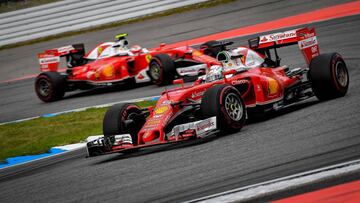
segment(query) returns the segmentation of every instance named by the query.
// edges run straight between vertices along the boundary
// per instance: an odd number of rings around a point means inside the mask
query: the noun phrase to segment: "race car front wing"
[[[191,138],[195,138],[202,139],[218,132],[217,126],[216,117],[212,117],[206,119],[174,126],[172,130],[166,135],[166,141],[161,141],[153,142],[149,144],[143,144],[134,146],[130,134],[124,134],[112,136],[100,136],[89,138],[87,144],[87,156],[90,157],[119,152],[124,152],[135,149],[142,148],[150,147],[156,145],[170,144],[178,142],[182,142],[190,139]]]

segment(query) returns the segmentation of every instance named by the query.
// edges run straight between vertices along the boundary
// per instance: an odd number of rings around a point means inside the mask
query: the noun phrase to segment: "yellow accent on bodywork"
[[[155,112],[156,115],[162,114],[168,110],[170,108],[167,106],[162,106],[157,108],[156,108],[154,112]]]
[[[199,51],[196,50],[192,52],[192,55],[196,57],[197,56],[199,56],[204,55]]]
[[[268,79],[269,89],[269,93],[270,95],[275,94],[276,94],[278,90],[278,86],[279,86],[277,81],[271,78]]]
[[[110,66],[106,66],[103,70],[103,73],[105,77],[110,78],[108,77],[113,77],[114,73],[114,69],[112,65],[108,65]]]
[[[152,58],[153,57],[149,54],[148,54],[145,56],[147,63],[151,63],[150,62]]]

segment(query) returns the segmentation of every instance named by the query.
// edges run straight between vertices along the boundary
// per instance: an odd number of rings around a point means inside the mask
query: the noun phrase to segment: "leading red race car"
[[[117,36],[117,42],[105,42],[100,44],[85,55],[84,44],[76,44],[48,50],[38,55],[39,58],[40,68],[43,73],[39,74],[35,82],[35,90],[39,98],[45,102],[49,102],[61,99],[66,92],[81,89],[87,89],[99,86],[111,86],[125,83],[131,87],[138,83],[142,83],[152,81],[158,85],[164,85],[171,84],[175,78],[189,76],[197,76],[206,72],[206,69],[212,65],[219,64],[217,60],[209,55],[215,50],[225,46],[221,44],[217,45],[211,42],[203,45],[200,51],[188,46],[184,46],[175,48],[169,48],[164,44],[150,51],[137,45],[135,45],[129,48],[125,33]],[[60,57],[66,57],[67,67],[66,73],[59,73],[58,68],[60,61]]]
[[[216,57],[223,65],[213,65],[206,75],[200,77],[192,86],[185,86],[181,78],[174,81],[182,87],[163,92],[154,109],[150,108],[142,109],[134,104],[118,104],[110,107],[104,117],[103,130],[104,136],[87,142],[88,155],[93,156],[117,152],[128,152],[138,148],[202,138],[217,133],[223,134],[241,129],[247,116],[251,116],[252,112],[265,112],[271,110],[278,110],[308,98],[315,96],[321,100],[326,100],[344,96],[348,90],[349,80],[348,71],[344,60],[338,53],[320,54],[316,36],[315,29],[302,28],[263,36],[249,40],[249,47],[239,47],[235,49],[220,52]],[[302,68],[290,68],[286,66],[280,66],[280,59],[276,50],[281,47],[298,44],[309,67]],[[272,50],[275,54],[275,60],[269,55]]]

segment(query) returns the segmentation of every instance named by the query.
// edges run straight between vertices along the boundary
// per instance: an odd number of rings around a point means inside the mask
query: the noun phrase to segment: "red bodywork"
[[[218,80],[211,82],[207,82],[201,77],[190,86],[184,86],[183,82],[175,81],[177,84],[182,83],[181,87],[163,92],[154,108],[150,107],[148,110],[150,114],[145,123],[138,134],[138,143],[134,143],[136,149],[138,148],[160,144],[169,143],[186,140],[192,137],[196,137],[193,131],[186,132],[176,138],[168,136],[169,132],[165,132],[164,129],[174,117],[186,106],[197,103],[201,105],[201,99],[207,89],[219,84],[228,84],[235,87],[240,93],[245,103],[247,110],[254,108],[268,106],[275,109],[277,105],[284,105],[284,99],[286,91],[303,83],[303,74],[293,75],[289,76],[286,72],[287,66],[281,66],[277,67],[257,67],[239,72],[234,71],[236,70],[225,71],[223,79]],[[249,46],[255,51],[261,51],[268,48],[285,46],[294,44],[298,44],[302,52],[307,63],[310,63],[311,59],[319,54],[319,49],[316,38],[314,29],[303,28],[282,33],[278,33],[270,35],[261,36],[249,42]],[[129,148],[134,148],[133,146],[126,146],[119,145],[113,146],[111,150],[105,153],[119,152]],[[262,53],[258,56],[265,57]]]
[[[161,44],[159,47],[145,52],[141,50],[132,51],[133,55],[115,56],[104,58],[99,58],[86,64],[72,68],[72,74],[69,74],[68,81],[86,81],[93,84],[108,83],[122,81],[125,79],[135,77],[137,82],[142,82],[147,77],[146,73],[150,61],[152,57],[158,54],[166,54],[175,59],[180,58],[193,60],[205,64],[209,67],[212,65],[219,64],[217,60],[212,57],[205,55],[201,50],[199,51],[189,46],[185,46],[174,48],[167,48],[166,44]],[[64,47],[48,50],[38,55],[40,65],[40,69],[42,72],[49,71],[58,71],[60,61],[60,57],[65,56],[71,53],[77,53],[76,49],[71,46]],[[96,50],[99,56],[103,50],[107,48],[110,45],[107,43],[102,43],[85,55],[85,57]],[[128,65],[134,63],[130,66]]]
[[[159,138],[159,141],[165,141],[165,134],[163,130],[169,120],[182,108],[178,105],[172,106],[171,103],[182,102],[186,105],[189,99],[192,101],[200,101],[206,90],[217,84],[228,84],[236,87],[241,94],[247,108],[275,103],[282,100],[284,96],[284,90],[297,83],[301,83],[303,75],[288,77],[285,72],[284,66],[275,68],[263,67],[253,68],[243,72],[235,74],[229,78],[209,83],[202,83],[200,79],[191,86],[187,87],[183,87],[169,91],[163,92],[154,110],[138,135],[140,139],[138,144],[143,144]],[[259,37],[260,41],[259,45],[256,49],[262,49],[276,45],[284,46],[298,43],[304,55],[305,60],[310,63],[311,59],[319,54],[319,47],[318,47],[314,29],[303,28],[286,32]]]

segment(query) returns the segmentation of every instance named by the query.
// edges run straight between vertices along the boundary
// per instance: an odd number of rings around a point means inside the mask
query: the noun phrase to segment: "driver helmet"
[[[206,82],[210,82],[218,80],[223,79],[223,74],[222,76],[223,69],[224,68],[218,65],[213,65],[215,66],[211,66],[209,71],[206,76]]]
[[[240,71],[246,69],[246,67],[244,64],[244,56],[242,53],[230,51],[221,51],[223,52],[219,52],[217,56],[217,60],[221,62],[225,70],[236,69],[234,70]]]
[[[114,50],[115,55],[116,54],[121,55],[127,54],[128,50],[129,50],[128,45],[129,44],[126,38],[127,34],[120,34],[115,37],[117,40],[112,46]]]
[[[239,47],[230,51],[224,51],[220,52],[217,56],[218,61],[220,61],[223,65],[225,70],[234,69],[238,71],[248,70],[249,69],[259,67],[263,64],[264,60],[264,58],[254,51],[246,47]]]

